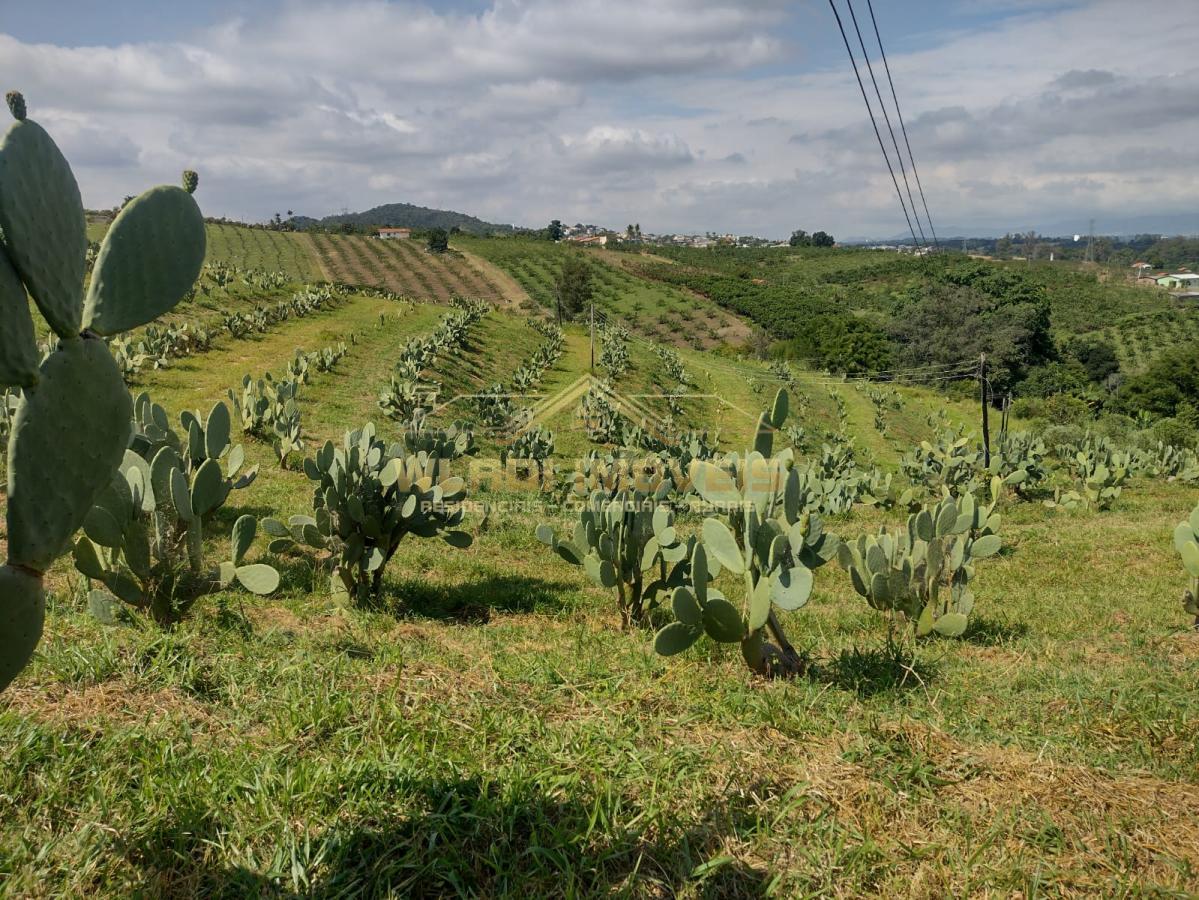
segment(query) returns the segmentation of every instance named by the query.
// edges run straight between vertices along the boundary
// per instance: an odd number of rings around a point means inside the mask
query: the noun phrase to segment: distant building
[[[378,238],[383,239],[409,239],[411,236],[411,229],[406,227],[384,227],[378,229]]]
[[[565,238],[569,242],[584,245],[606,246],[608,240],[608,236],[603,234],[597,235],[590,235],[584,234],[582,235],[572,236]]]
[[[1186,272],[1171,274],[1164,274],[1155,278],[1155,282],[1159,286],[1171,289],[1178,289],[1192,291],[1199,289],[1199,274],[1194,274]]]

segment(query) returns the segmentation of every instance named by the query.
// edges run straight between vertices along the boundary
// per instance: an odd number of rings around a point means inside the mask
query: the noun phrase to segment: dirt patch
[[[336,280],[331,274],[311,234],[303,233],[298,236],[302,245],[312,260],[314,260],[321,273],[323,280],[330,283]]]
[[[115,681],[80,687],[71,687],[38,685],[30,687],[12,686],[3,695],[3,702],[8,709],[46,723],[76,727],[92,726],[107,732],[114,726],[132,726],[160,720],[168,714],[195,726],[222,725],[209,706],[173,688],[145,692],[131,689],[127,683]]]
[[[810,821],[828,811],[852,830],[871,835],[893,862],[887,883],[905,896],[964,895],[978,890],[977,877],[994,863],[1004,868],[1015,857],[1024,857],[1064,874],[1056,887],[1067,896],[1086,896],[1106,893],[1114,877],[1141,883],[1185,887],[1186,873],[1199,867],[1199,786],[1138,773],[1113,773],[1075,765],[1064,765],[1026,751],[987,744],[964,744],[932,727],[911,721],[878,725],[868,737],[858,732],[797,741],[772,730],[672,729],[667,743],[721,748],[709,775],[736,787],[742,802],[758,808],[761,815],[779,816],[779,797],[794,798],[783,815]],[[804,869],[809,862],[785,849],[773,865],[779,870]],[[948,860],[973,858],[972,866],[952,866]],[[910,853],[913,848],[929,848],[930,854]],[[989,834],[987,846],[978,846],[978,838]]]
[[[520,311],[523,304],[532,302],[530,297],[514,278],[496,266],[469,251],[459,248],[453,248],[461,254],[466,263],[480,273],[484,279],[494,285],[499,293],[499,298],[503,306]]]

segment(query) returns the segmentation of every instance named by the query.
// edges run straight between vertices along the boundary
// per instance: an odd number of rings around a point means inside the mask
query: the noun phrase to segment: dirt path
[[[531,302],[531,298],[513,277],[496,266],[473,253],[458,247],[452,248],[461,255],[468,264],[482,275],[484,279],[491,282],[499,292],[502,305],[519,311],[523,303]]]
[[[335,281],[327,267],[312,235],[307,233],[303,233],[298,235],[301,244],[306,250],[310,258],[314,260],[319,270],[324,281],[331,283]]]

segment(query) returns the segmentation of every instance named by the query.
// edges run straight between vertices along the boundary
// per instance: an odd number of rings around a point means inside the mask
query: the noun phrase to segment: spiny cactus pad
[[[33,120],[16,121],[0,143],[0,225],[11,260],[48,323],[63,338],[77,335],[80,329],[80,288],[85,274],[86,224],[78,185],[65,158],[49,135]]]
[[[34,330],[25,289],[2,246],[0,246],[0,387],[29,387],[37,382],[38,358]]]
[[[42,365],[38,388],[26,393],[16,412],[9,449],[8,490],[8,529],[10,562],[42,572],[62,553],[98,495],[108,484],[121,461],[131,433],[132,402],[119,371],[103,341],[95,339],[65,341]]]
[[[206,242],[203,217],[191,194],[179,187],[160,186],[148,190],[127,205],[115,219],[105,237],[95,265],[85,307],[84,324],[98,333],[109,336],[141,326],[168,311],[193,287],[203,264]]]
[[[2,566],[0,570],[0,651],[0,691],[5,689],[30,660],[42,634],[44,615],[44,593],[41,578],[9,566]]]

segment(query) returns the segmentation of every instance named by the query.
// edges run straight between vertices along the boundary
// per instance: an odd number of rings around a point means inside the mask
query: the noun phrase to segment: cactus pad
[[[132,402],[116,365],[102,340],[87,339],[67,341],[42,364],[38,388],[26,392],[16,414],[9,451],[8,488],[8,529],[10,562],[43,572],[66,547],[98,495],[109,484],[124,455],[131,431]]]
[[[31,387],[37,382],[38,358],[33,324],[29,311],[25,289],[4,250],[0,246],[0,387],[10,386]]]
[[[0,143],[0,224],[11,260],[48,323],[61,338],[78,334],[80,326],[80,294],[85,270],[86,226],[78,185],[65,158],[49,135],[33,120],[15,122]]]
[[[44,594],[41,578],[8,566],[0,567],[0,691],[5,689],[30,660],[42,634],[44,615]]]
[[[159,186],[145,192],[126,206],[116,218],[107,233],[97,258],[85,307],[84,324],[100,334],[109,336],[138,327],[169,311],[194,286],[204,260],[206,244],[203,216],[191,195],[180,187]]]

